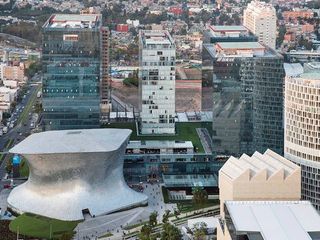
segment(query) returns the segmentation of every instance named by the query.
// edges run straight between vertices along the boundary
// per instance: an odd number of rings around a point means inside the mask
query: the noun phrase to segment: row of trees
[[[158,238],[162,240],[180,240],[182,236],[180,231],[177,227],[170,223],[169,222],[170,210],[166,210],[162,218],[162,229],[161,233],[153,233],[154,230],[158,223],[157,221],[158,213],[156,212],[152,212],[149,217],[149,222],[143,225],[140,232],[138,236],[140,240],[154,240]]]

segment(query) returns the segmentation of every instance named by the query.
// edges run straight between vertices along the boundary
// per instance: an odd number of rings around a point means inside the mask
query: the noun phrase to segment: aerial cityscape
[[[320,240],[320,0],[68,0],[0,0],[0,240],[258,240]]]

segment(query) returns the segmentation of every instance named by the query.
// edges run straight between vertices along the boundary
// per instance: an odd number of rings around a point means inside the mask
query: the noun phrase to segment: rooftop
[[[217,43],[218,47],[219,47],[223,49],[237,49],[241,50],[246,49],[265,49],[265,47],[258,42],[219,42]]]
[[[144,46],[149,45],[174,45],[174,41],[171,36],[169,32],[166,30],[146,30],[140,32],[141,41],[142,41]]]
[[[235,180],[240,177],[244,175],[249,173],[249,181],[256,176],[261,175],[266,175],[266,180],[272,179],[273,176],[277,176],[281,175],[283,179],[287,178],[298,171],[300,171],[300,167],[281,156],[269,149],[263,154],[259,153],[260,152],[255,152],[251,157],[245,154],[242,155],[239,159],[232,156],[228,160],[219,171],[219,174],[223,173],[224,175],[228,176],[231,180]]]
[[[319,239],[320,233],[320,216],[309,201],[227,201],[225,203],[235,228],[236,232],[246,233],[248,236],[253,235],[257,235],[261,237],[254,239],[275,240],[289,240],[293,239],[306,240]]]
[[[301,78],[313,80],[320,80],[320,71],[318,72],[306,72],[300,75]]]
[[[127,149],[131,149],[129,148],[136,149],[144,148],[159,149],[166,149],[171,148],[169,149],[180,148],[189,148],[193,149],[193,145],[191,141],[167,141],[151,140],[147,140],[145,141],[130,141],[128,144]]]
[[[234,25],[230,26],[220,25],[212,25],[214,26],[210,26],[210,29],[215,32],[230,32],[234,31],[238,32],[240,31],[247,32],[248,30],[247,28],[242,25]]]
[[[127,129],[85,129],[81,130],[72,130],[50,131],[32,134],[9,150],[10,153],[25,154],[47,154],[62,153],[105,152],[117,150],[130,135],[132,131]]]
[[[53,14],[44,25],[45,28],[64,28],[81,29],[90,28],[88,29],[99,28],[101,25],[101,15],[99,14]]]
[[[284,63],[284,68],[286,76],[290,77],[297,76],[303,73],[303,68],[301,64],[299,63]]]

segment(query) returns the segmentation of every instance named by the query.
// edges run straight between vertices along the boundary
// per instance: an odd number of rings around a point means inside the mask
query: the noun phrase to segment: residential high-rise
[[[140,80],[139,84],[140,104],[141,113],[140,130],[141,134],[175,134],[175,68],[175,43],[168,31],[156,30],[150,31],[141,31],[139,37],[139,55],[140,69],[139,76]]]
[[[302,170],[302,198],[311,201],[318,211],[320,211],[320,133],[320,63],[310,63],[305,65],[305,72],[299,75],[287,77],[285,81],[285,134],[284,151],[285,157],[300,165]]]
[[[100,102],[106,98],[108,81],[108,65],[107,56],[103,55],[108,51],[102,49],[106,44],[105,34],[106,30],[102,25],[102,17],[98,14],[85,14],[81,15],[73,14],[53,14],[43,26],[43,95],[43,115],[46,130],[72,129],[83,128],[94,128],[99,127],[100,113]]]
[[[239,156],[244,153],[251,154],[255,151],[263,152],[269,148],[282,155],[283,151],[283,81],[284,77],[283,62],[283,58],[273,50],[257,42],[218,42],[215,44],[208,44],[204,47],[203,62],[203,66],[206,70],[206,74],[211,78],[213,88],[212,92],[213,98],[213,134],[212,138],[214,155]]]
[[[247,7],[244,11],[244,19],[243,23],[245,27],[246,27],[253,33],[258,37],[259,42],[264,44],[273,49],[277,48],[276,47],[276,39],[277,29],[276,24],[277,20],[276,11],[272,4],[255,0],[249,3]]]

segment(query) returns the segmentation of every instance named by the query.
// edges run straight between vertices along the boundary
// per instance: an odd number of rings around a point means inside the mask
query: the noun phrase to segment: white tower
[[[175,125],[174,121],[175,115],[175,45],[173,40],[168,31],[160,31],[141,31],[139,36],[140,50],[139,54],[140,68],[139,76],[140,80],[139,84],[141,116],[140,129],[142,134],[175,134]]]
[[[264,44],[268,46],[273,49],[277,48],[276,47],[276,35],[277,31],[276,24],[277,19],[276,15],[276,11],[274,7],[270,4],[263,2],[256,1],[252,1],[247,7],[244,11],[244,26],[246,27],[253,33],[258,37],[259,42]]]

